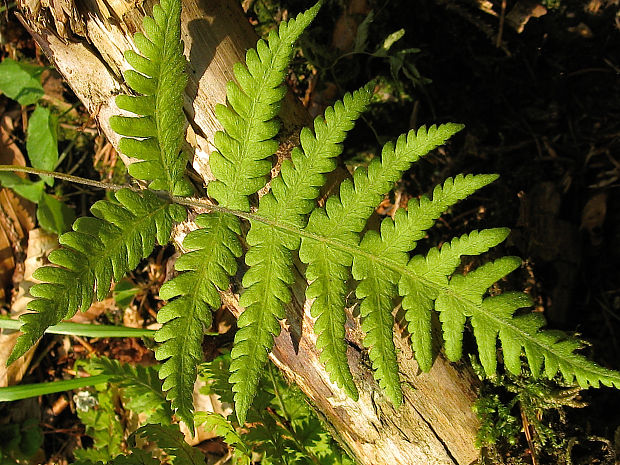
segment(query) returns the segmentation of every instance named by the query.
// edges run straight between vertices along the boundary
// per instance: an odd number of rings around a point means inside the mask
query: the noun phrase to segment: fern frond
[[[249,210],[248,196],[256,192],[265,185],[265,177],[271,170],[271,162],[266,159],[275,153],[279,145],[274,139],[279,129],[279,123],[274,119],[279,112],[280,104],[287,90],[283,83],[293,51],[293,44],[318,13],[321,1],[295,18],[280,24],[278,29],[270,31],[268,43],[260,39],[255,49],[248,50],[245,64],[237,63],[233,69],[237,83],[230,82],[227,87],[227,97],[229,106],[220,105],[216,106],[216,114],[225,131],[216,133],[215,140],[217,151],[212,152],[209,161],[211,169],[217,180],[208,185],[208,194],[220,204],[229,208],[245,211]]]
[[[183,94],[187,81],[185,70],[186,62],[183,52],[183,44],[180,37],[181,0],[161,0],[160,4],[153,7],[153,17],[145,17],[143,23],[146,34],[138,33],[134,36],[134,41],[141,54],[129,50],[124,56],[133,69],[124,73],[125,80],[132,89],[140,95],[119,95],[116,100],[118,108],[139,116],[115,116],[109,119],[111,128],[123,137],[119,143],[120,152],[139,160],[128,167],[129,174],[135,178],[150,181],[149,188],[156,190],[165,190],[174,195],[190,195],[193,191],[191,185],[183,176],[187,160],[182,151],[185,129],[185,117],[183,111]]]
[[[252,452],[243,439],[228,420],[219,414],[211,412],[196,412],[195,418],[197,425],[202,425],[208,431],[214,431],[217,435],[222,437],[226,443],[234,447],[236,455],[238,459],[238,463],[244,463],[249,464],[251,461]],[[239,457],[240,453],[243,456]]]
[[[400,137],[395,144],[388,143],[383,147],[381,160],[375,159],[366,169],[360,168],[355,171],[352,181],[347,179],[341,184],[339,195],[328,198],[325,208],[313,210],[305,231],[320,237],[333,239],[355,247],[359,244],[359,235],[370,216],[383,197],[411,164],[434,148],[442,144],[450,137],[461,129],[461,125],[447,124],[439,127],[433,126],[427,130],[423,127]],[[321,356],[334,382],[345,389],[353,398],[357,398],[357,391],[348,367],[344,333],[346,284],[350,276],[349,268],[353,262],[353,255],[331,247],[325,241],[302,238],[299,255],[302,261],[307,264],[306,277],[310,283],[306,294],[308,298],[315,298],[311,308],[312,317],[317,318],[315,330],[319,336],[316,344],[323,351]],[[386,345],[378,350],[381,355],[371,355],[377,362],[379,357],[387,357],[386,363],[395,367],[395,356],[391,339],[391,324],[389,330],[390,337],[387,341],[386,321],[385,315],[367,324],[367,329],[381,331],[376,342],[383,341]],[[387,381],[387,374],[380,370],[378,374],[386,386],[391,386],[390,396],[395,401],[401,397],[396,375]],[[373,304],[381,304],[383,309],[389,305],[389,300],[378,295]],[[360,295],[368,296],[363,286]]]
[[[395,405],[399,405],[402,399],[396,355],[393,340],[393,298],[397,293],[397,286],[401,275],[385,268],[377,266],[364,256],[358,255],[353,258],[352,275],[360,283],[356,289],[356,296],[361,299],[360,312],[362,319],[362,328],[366,334],[363,344],[368,347],[376,378],[388,397]],[[409,208],[407,212],[401,209],[397,210],[394,220],[388,217],[382,221],[380,233],[369,230],[362,239],[360,246],[364,251],[375,256],[387,257],[405,267],[409,258],[408,252],[415,248],[416,244],[445,210],[496,179],[497,175],[459,175],[455,179],[450,178],[434,189],[432,199],[425,196],[409,202]],[[432,362],[431,351],[430,312],[427,319],[415,319],[423,328],[410,328],[413,346],[422,370],[429,370]]]
[[[238,321],[239,329],[235,338],[231,368],[238,417],[241,424],[245,421],[245,416],[253,397],[275,336],[281,331],[278,320],[284,318],[284,305],[290,302],[291,297],[289,287],[294,281],[292,266],[293,258],[291,252],[299,247],[299,237],[274,232],[268,227],[259,222],[252,222],[247,238],[250,248],[246,255],[246,262],[250,268],[244,275],[243,284],[246,289],[239,302],[246,309]],[[365,87],[352,94],[345,95],[344,99],[326,110],[324,118],[318,117],[314,123],[315,133],[306,128],[301,132],[301,149],[297,148],[292,151],[292,161],[286,159],[281,166],[281,175],[273,180],[271,192],[261,198],[257,215],[273,221],[285,222],[297,228],[304,227],[306,216],[311,210],[320,187],[324,182],[324,174],[333,170],[335,166],[333,159],[342,152],[341,144],[359,116],[368,106],[371,96],[370,88]]]
[[[148,424],[138,429],[134,434],[138,436],[142,435],[146,436],[149,440],[155,442],[159,448],[165,451],[169,456],[173,457],[173,463],[176,465],[204,465],[205,461],[204,455],[197,449],[192,447],[185,442],[183,433],[179,430],[178,425],[170,426]]]
[[[89,359],[89,371],[93,374],[106,374],[111,376],[109,382],[117,384],[121,388],[125,407],[137,413],[146,413],[148,422],[167,425],[171,423],[172,413],[170,405],[162,391],[161,383],[157,375],[158,370],[153,367],[145,367],[140,365],[132,366],[128,364],[122,364],[116,360],[112,360],[105,357]]]
[[[115,195],[120,204],[103,201],[97,202],[90,208],[95,217],[81,217],[74,223],[73,230],[62,235],[59,240],[62,247],[52,252],[49,257],[50,262],[57,266],[45,266],[35,271],[34,278],[44,282],[32,287],[30,291],[34,298],[27,307],[35,312],[22,315],[21,334],[9,359],[8,365],[25,353],[43,334],[48,327],[57,324],[63,319],[72,317],[78,309],[87,310],[94,299],[103,300],[109,292],[112,280],[118,280],[128,271],[136,267],[141,259],[148,256],[152,251],[156,240],[161,244],[166,244],[169,240],[173,223],[184,220],[186,213],[184,208],[164,201],[149,191],[137,192],[127,189],[121,189]]]
[[[214,213],[199,215],[194,222],[201,228],[191,232],[183,240],[183,247],[188,251],[175,262],[175,270],[183,272],[161,287],[160,298],[170,301],[158,312],[157,319],[163,326],[156,332],[155,339],[159,344],[156,350],[156,359],[164,361],[158,375],[164,380],[163,388],[180,418],[185,422],[188,427],[193,428],[193,389],[197,374],[196,366],[202,359],[202,342],[204,331],[211,326],[211,309],[217,309],[221,303],[218,289],[227,289],[230,275],[235,275],[237,267],[236,258],[241,256],[242,250],[237,235],[241,234],[239,220],[235,217],[227,214]]]

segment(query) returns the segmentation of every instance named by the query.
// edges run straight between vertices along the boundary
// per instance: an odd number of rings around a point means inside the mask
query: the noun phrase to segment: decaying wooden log
[[[300,275],[281,335],[277,339],[271,357],[287,376],[301,387],[332,432],[360,464],[377,465],[464,465],[476,460],[478,453],[473,443],[478,423],[471,409],[475,394],[475,379],[468,373],[439,356],[429,374],[420,374],[406,338],[397,329],[395,338],[405,395],[404,405],[397,410],[384,398],[372,376],[367,355],[361,348],[361,331],[354,317],[347,321],[348,356],[361,399],[355,403],[331,382],[319,360],[312,329],[313,325],[304,296],[304,282]],[[142,16],[152,8],[152,2],[112,0],[19,0],[21,19],[39,45],[84,104],[109,140],[116,146],[119,137],[109,128],[108,117],[119,112],[114,102],[114,96],[126,90],[120,73],[128,67],[122,51],[132,48],[132,34],[141,29]],[[189,123],[188,142],[193,154],[192,166],[205,183],[211,178],[207,163],[214,134],[220,127],[214,116],[214,104],[225,101],[225,82],[232,78],[232,65],[243,58],[246,49],[255,45],[256,38],[236,0],[184,0],[182,32],[190,69],[185,105]],[[292,134],[309,119],[303,110],[289,95],[282,111],[286,132]],[[238,315],[242,310],[238,305],[238,295],[230,290],[223,294],[225,303]]]

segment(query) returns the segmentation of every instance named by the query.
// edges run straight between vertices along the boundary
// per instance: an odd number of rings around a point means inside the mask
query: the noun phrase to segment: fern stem
[[[139,191],[140,189],[128,186],[96,181],[80,177],[58,172],[39,169],[29,167],[25,167],[13,165],[0,165],[0,172],[20,172],[42,176],[48,176],[78,184],[86,185],[97,188],[115,191],[125,188],[128,188],[135,191]]]

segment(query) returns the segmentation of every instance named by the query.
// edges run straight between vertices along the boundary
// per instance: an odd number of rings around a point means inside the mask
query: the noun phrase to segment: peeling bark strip
[[[271,358],[286,375],[301,387],[331,431],[362,465],[467,465],[477,458],[474,439],[478,424],[471,408],[475,395],[476,380],[466,371],[462,371],[439,356],[429,374],[420,374],[408,342],[397,329],[395,338],[405,395],[404,405],[397,410],[384,398],[372,376],[365,352],[361,350],[361,331],[357,322],[350,318],[347,324],[348,355],[354,377],[360,392],[360,401],[354,402],[329,381],[329,377],[319,361],[308,303],[304,301],[304,282],[300,274],[293,292],[294,300],[288,309],[289,318],[275,344]],[[123,58],[124,50],[132,48],[131,35],[140,29],[143,15],[152,8],[152,2],[117,0],[83,0],[75,4],[69,0],[20,0],[21,19],[44,51],[94,117],[102,131],[114,145],[118,143],[118,136],[109,128],[108,117],[119,112],[114,102],[114,96],[126,90],[120,73],[128,67]],[[185,109],[189,120],[188,142],[193,147],[193,168],[207,181],[210,177],[207,163],[214,134],[220,127],[214,116],[215,103],[225,101],[225,82],[232,78],[232,65],[243,58],[246,49],[254,46],[256,39],[236,0],[184,0],[182,32],[190,67]],[[284,127],[289,131],[309,121],[303,110],[290,95],[283,108]],[[224,301],[238,316],[242,310],[238,305],[238,296],[229,291],[223,294]]]

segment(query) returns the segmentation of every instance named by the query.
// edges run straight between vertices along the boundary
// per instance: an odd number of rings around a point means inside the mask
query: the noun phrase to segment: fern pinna
[[[186,217],[186,209],[147,190],[141,191],[122,189],[115,194],[117,202],[99,201],[90,209],[95,218],[80,218],[74,223],[72,231],[62,235],[59,240],[62,247],[50,254],[49,261],[57,266],[47,266],[37,270],[33,277],[44,282],[33,286],[31,293],[35,299],[28,304],[28,308],[37,312],[23,315],[22,333],[8,361],[12,363],[42,336],[46,328],[74,315],[78,309],[87,310],[95,298],[100,301],[108,295],[112,280],[118,280],[152,252],[156,240],[163,245],[169,243],[172,226]],[[152,188],[165,190],[171,195],[186,195],[193,191],[184,177],[186,161],[180,149],[183,143],[184,125],[182,92],[186,81],[184,69],[185,64],[180,37],[180,18],[181,6],[179,0],[166,0],[153,8],[153,18],[146,18],[144,24],[148,37],[139,33],[134,37],[142,55],[127,51],[127,59],[139,72],[130,70],[125,73],[126,80],[139,95],[122,95],[117,98],[118,106],[141,117],[115,116],[110,123],[119,133],[128,137],[121,139],[121,147],[130,156],[143,160],[131,165],[130,173],[139,179],[149,180]]]
[[[352,285],[360,302],[361,323],[376,379],[390,400],[399,405],[402,395],[393,336],[393,309],[396,298],[401,298],[415,355],[422,370],[428,371],[432,363],[432,312],[438,311],[449,359],[460,359],[464,325],[470,319],[484,369],[491,375],[496,368],[498,338],[507,370],[519,374],[523,350],[533,374],[552,378],[558,373],[581,386],[620,385],[620,374],[598,366],[575,352],[582,343],[556,331],[543,331],[544,319],[539,313],[514,312],[531,304],[526,294],[513,292],[487,297],[488,288],[521,265],[518,258],[504,256],[464,275],[456,272],[463,256],[479,255],[505,240],[509,231],[502,228],[470,232],[424,254],[410,257],[418,242],[446,209],[497,179],[495,175],[459,175],[436,187],[431,196],[424,196],[382,221],[379,230],[364,230],[377,205],[412,164],[463,128],[459,124],[447,124],[410,131],[384,146],[380,156],[364,168],[358,168],[320,208],[316,200],[329,172],[333,171],[347,133],[370,104],[373,89],[369,86],[347,95],[300,133],[300,144],[282,164],[279,175],[271,180],[271,189],[253,206],[250,198],[265,185],[278,144],[275,138],[279,129],[277,115],[286,90],[283,83],[295,41],[318,13],[320,3],[274,30],[233,69],[237,83],[228,83],[228,103],[215,109],[224,130],[217,133],[209,164],[217,179],[207,186],[212,202],[203,204],[209,212],[195,218],[197,229],[187,235],[175,267],[179,274],[161,288],[161,297],[169,301],[159,312],[156,357],[164,362],[158,374],[178,416],[193,428],[192,394],[204,331],[211,325],[211,310],[220,307],[219,291],[226,290],[244,252],[246,265],[240,302],[245,309],[239,319],[230,368],[237,418],[244,423],[269,353],[291,297],[294,253],[306,264],[307,298],[311,300],[321,358],[334,382],[355,399],[358,393],[347,362],[344,326],[346,298]],[[138,95],[118,97],[118,106],[139,116],[115,118],[110,124],[124,137],[119,148],[139,161],[129,173],[150,183],[150,188],[168,191],[166,195],[124,189],[115,194],[120,203],[101,202],[92,207],[95,218],[77,220],[73,231],[59,238],[63,247],[49,257],[54,265],[42,268],[36,276],[46,282],[33,287],[32,314],[24,315],[23,333],[10,360],[24,353],[47,328],[106,295],[111,283],[150,252],[155,241],[167,243],[173,222],[182,221],[187,214],[174,196],[191,194],[191,187],[182,176],[186,161],[181,150],[184,123],[182,109],[183,58],[180,37],[180,1],[168,0],[153,9],[153,18],[144,19],[146,35],[136,34],[136,43],[143,55],[129,52],[126,57],[135,70],[125,76]],[[239,239],[248,230],[245,242]]]

